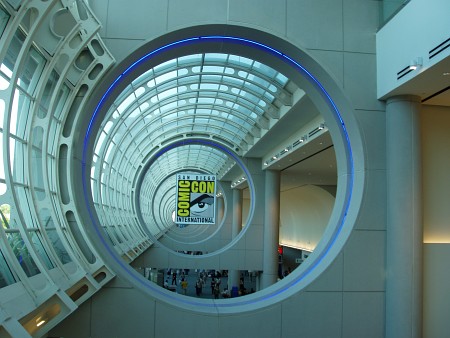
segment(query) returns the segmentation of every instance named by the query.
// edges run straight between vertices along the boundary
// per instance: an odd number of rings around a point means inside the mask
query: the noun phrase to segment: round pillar
[[[280,172],[272,170],[265,170],[265,200],[264,223],[264,234],[263,257],[263,271],[261,277],[261,288],[265,288],[277,282],[278,276],[278,256],[279,234],[280,202]]]
[[[231,234],[232,240],[238,235],[242,228],[242,212],[243,198],[243,194],[242,190],[238,189],[233,189],[233,202],[232,206],[233,210],[232,219]],[[240,273],[238,270],[229,270],[228,273],[228,287],[231,292],[232,287],[239,287],[239,283]]]
[[[423,239],[421,177],[420,135],[420,98],[413,96],[401,96],[390,98],[386,104],[386,139],[387,173],[387,244],[386,253],[387,257],[386,286],[386,338],[419,338],[422,334],[422,247]]]

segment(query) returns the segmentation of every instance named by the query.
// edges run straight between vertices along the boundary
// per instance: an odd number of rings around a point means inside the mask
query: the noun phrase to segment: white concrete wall
[[[445,337],[450,331],[450,324],[446,315],[450,310],[450,276],[448,266],[448,262],[450,258],[450,209],[447,204],[450,199],[450,160],[448,152],[450,148],[450,107],[424,106],[421,113],[423,170],[423,195],[424,249],[424,331],[423,336],[429,338]]]
[[[85,336],[98,337],[280,337],[328,337],[339,338],[382,337],[384,332],[384,267],[386,206],[385,161],[385,117],[383,104],[376,99],[375,35],[378,25],[380,1],[371,0],[262,0],[168,0],[164,1],[148,0],[91,1],[94,11],[104,25],[101,34],[118,61],[144,41],[178,28],[207,23],[216,23],[240,25],[259,29],[288,40],[309,53],[335,81],[353,107],[362,137],[365,151],[364,159],[357,159],[365,165],[356,169],[364,174],[357,181],[358,186],[363,184],[361,209],[348,211],[357,221],[344,248],[326,271],[302,291],[294,293],[283,301],[273,300],[273,305],[261,308],[243,307],[243,313],[203,313],[191,311],[142,295],[136,290],[118,280],[95,296],[52,332],[52,336],[77,337]]]
[[[450,108],[437,106],[424,106],[421,113],[422,151],[423,178],[424,210],[424,243],[450,243],[450,208],[444,206],[445,201],[450,201],[450,158],[448,151],[450,148]]]
[[[307,185],[285,191],[281,193],[280,202],[280,228],[279,241],[281,245],[313,251],[322,237],[331,215],[335,200],[330,193],[319,187],[311,185]]]

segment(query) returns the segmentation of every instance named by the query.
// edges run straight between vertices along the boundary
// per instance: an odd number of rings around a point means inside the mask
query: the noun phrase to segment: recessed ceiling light
[[[450,76],[450,72],[445,72],[441,75],[446,76]]]

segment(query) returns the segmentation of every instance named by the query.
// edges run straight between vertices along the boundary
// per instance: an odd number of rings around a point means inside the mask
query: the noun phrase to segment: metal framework
[[[140,75],[126,87],[108,110],[95,144],[94,159],[91,172],[92,192],[97,214],[101,217],[102,225],[111,233],[117,232],[117,220],[128,214],[128,221],[133,223],[133,205],[125,205],[124,201],[131,201],[135,178],[157,150],[174,140],[196,138],[213,139],[241,155],[245,154],[262,134],[262,130],[268,130],[273,120],[279,118],[279,108],[292,104],[292,93],[287,90],[288,79],[277,71],[257,61],[235,55],[215,53],[185,55],[165,62]],[[233,164],[225,153],[204,145],[191,144],[175,148],[159,157],[145,175],[141,190],[141,204],[147,207],[142,211],[146,228],[155,238],[168,233],[168,229],[175,227],[170,215],[175,208],[174,182],[169,178],[182,169],[210,173],[217,175]],[[111,236],[117,248],[122,243]],[[161,202],[167,206],[161,211]],[[298,88],[291,84],[290,90]],[[131,229],[136,224],[127,224]]]
[[[84,1],[52,0],[48,1],[30,0],[26,1],[0,1],[0,206],[2,225],[0,232],[0,336],[5,332],[13,332],[23,337],[47,331],[113,277],[113,273],[106,267],[85,235],[71,197],[68,160],[71,155],[70,144],[75,136],[72,129],[75,119],[79,118],[81,108],[95,84],[115,61],[104,46],[98,34],[100,25]],[[147,242],[141,233],[124,242],[130,251]],[[8,316],[4,316],[3,308],[8,309]]]

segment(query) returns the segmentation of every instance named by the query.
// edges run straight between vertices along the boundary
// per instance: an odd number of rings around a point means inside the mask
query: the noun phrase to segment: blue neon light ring
[[[266,52],[276,56],[290,65],[308,79],[318,90],[331,108],[337,121],[344,138],[346,147],[349,172],[347,184],[346,200],[337,227],[325,247],[319,254],[314,263],[289,282],[269,293],[246,300],[241,298],[232,298],[233,302],[198,302],[195,298],[174,296],[158,286],[154,287],[143,278],[135,274],[129,265],[125,263],[109,245],[101,233],[100,225],[96,223],[95,213],[86,201],[86,205],[96,234],[111,256],[135,281],[145,288],[170,300],[183,303],[189,306],[224,308],[238,307],[244,305],[256,304],[272,299],[296,285],[312,272],[323,260],[335,243],[343,228],[350,205],[354,182],[354,165],[349,136],[344,122],[339,110],[321,83],[304,67],[294,59],[278,50],[260,42],[244,38],[233,36],[210,35],[194,37],[179,40],[162,46],[146,54],[134,62],[114,80],[99,101],[93,113],[86,131],[83,147],[82,166],[83,190],[85,201],[90,199],[88,183],[86,176],[86,167],[89,141],[92,135],[92,127],[108,96],[112,94],[117,84],[124,80],[135,67],[152,58],[171,49],[191,44],[198,44],[206,42],[240,43]]]

